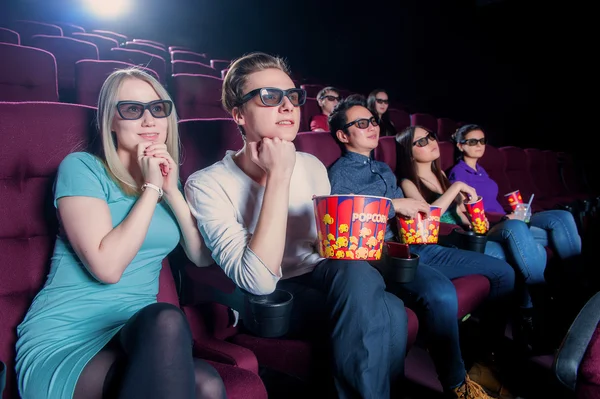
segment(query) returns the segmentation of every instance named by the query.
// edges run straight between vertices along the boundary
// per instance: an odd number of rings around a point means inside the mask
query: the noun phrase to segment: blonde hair
[[[268,69],[278,69],[289,75],[290,71],[284,59],[261,52],[255,52],[243,56],[232,63],[227,72],[222,85],[222,104],[225,110],[231,114],[233,109],[239,104],[244,94],[244,88],[247,82],[248,76],[253,73]]]
[[[123,164],[117,154],[117,143],[112,130],[113,121],[116,115],[116,107],[119,91],[125,79],[138,79],[151,85],[160,98],[164,100],[171,100],[167,91],[156,79],[147,73],[137,68],[130,68],[116,71],[110,74],[103,84],[99,95],[97,117],[97,126],[101,139],[101,150],[99,156],[104,163],[109,174],[127,195],[141,194],[141,190],[137,183]],[[179,138],[176,112],[174,106],[172,112],[167,118],[168,125],[166,142],[167,150],[177,165],[179,165]]]

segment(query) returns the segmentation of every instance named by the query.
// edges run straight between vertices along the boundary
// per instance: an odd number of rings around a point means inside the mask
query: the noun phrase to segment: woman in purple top
[[[490,178],[478,161],[484,154],[486,141],[484,132],[479,126],[471,124],[460,127],[453,136],[453,140],[456,144],[456,150],[458,163],[450,170],[449,177],[450,182],[461,181],[474,188],[483,199],[486,212],[505,213],[497,199],[498,191],[498,184]],[[535,241],[543,246],[550,246],[560,259],[569,259],[581,254],[581,240],[573,217],[569,212],[561,210],[550,210],[533,214],[530,220],[530,226],[529,230],[519,229],[519,237],[515,236],[516,240],[523,243],[531,242],[531,235]],[[523,276],[527,285],[544,282],[544,270],[525,270]],[[505,219],[515,219],[515,215],[513,213],[505,215]],[[527,298],[521,306],[531,305],[531,299]],[[529,237],[522,236],[527,233]],[[511,232],[516,235],[515,231]]]

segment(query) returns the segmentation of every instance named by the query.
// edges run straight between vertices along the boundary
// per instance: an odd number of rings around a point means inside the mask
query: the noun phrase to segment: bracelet
[[[158,192],[159,198],[159,199],[162,198],[163,194],[163,190],[159,187],[153,184],[147,182],[142,185],[141,190],[145,192],[146,188],[150,188]]]

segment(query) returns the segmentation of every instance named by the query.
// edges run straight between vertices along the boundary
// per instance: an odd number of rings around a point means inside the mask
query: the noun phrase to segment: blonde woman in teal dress
[[[20,394],[24,399],[167,398],[225,398],[225,388],[219,375],[208,363],[193,358],[191,333],[184,315],[178,307],[164,303],[157,303],[158,283],[162,260],[180,243],[191,260],[199,267],[211,262],[206,258],[201,237],[178,184],[179,141],[176,114],[167,91],[153,78],[140,70],[119,70],[109,76],[101,90],[97,117],[102,149],[96,154],[80,152],[69,154],[59,167],[54,189],[54,202],[58,212],[60,227],[47,280],[18,328],[16,369]]]

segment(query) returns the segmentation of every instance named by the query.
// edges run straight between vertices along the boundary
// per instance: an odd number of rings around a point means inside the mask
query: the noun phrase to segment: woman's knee
[[[158,335],[163,339],[167,339],[171,338],[176,339],[186,338],[191,340],[191,332],[186,318],[183,312],[178,307],[168,303],[155,303],[144,308],[136,315],[138,327],[146,334],[150,334],[154,333]]]
[[[452,314],[452,318],[456,320],[456,316],[458,309],[458,302],[455,287],[450,280],[438,280],[440,279],[431,281],[431,283],[426,285],[422,292],[420,292],[424,307],[429,311],[439,316],[443,313],[448,313]]]
[[[196,390],[196,399],[222,399],[226,398],[226,391],[225,386],[221,377],[214,367],[203,361],[198,359],[194,359],[195,384]]]

